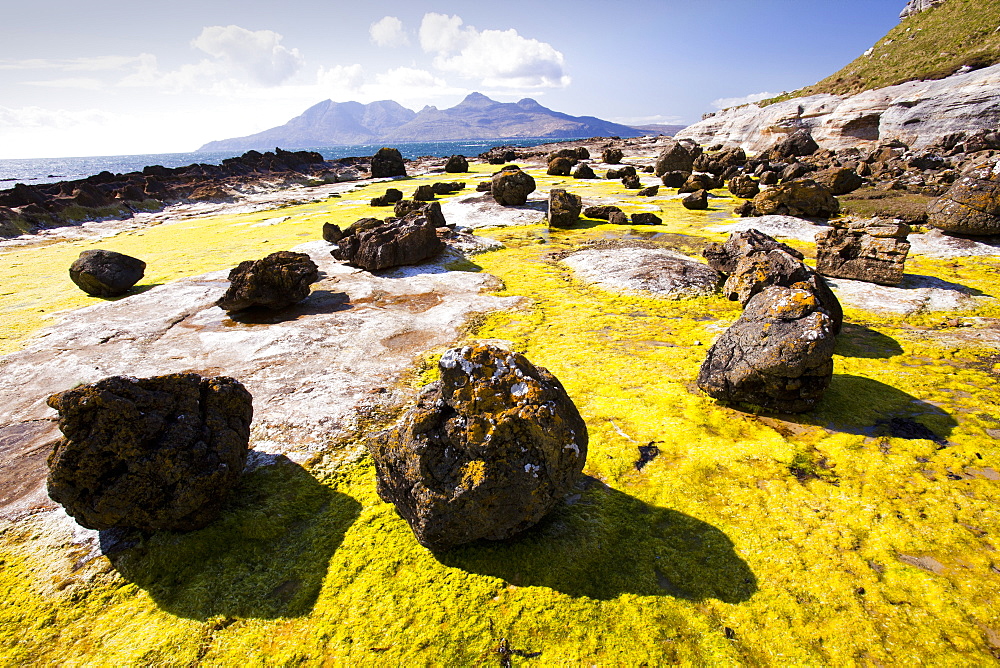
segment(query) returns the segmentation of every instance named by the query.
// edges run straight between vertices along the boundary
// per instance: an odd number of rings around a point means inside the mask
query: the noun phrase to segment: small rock
[[[398,149],[393,148],[383,147],[371,158],[371,174],[373,178],[378,178],[400,176],[406,176],[405,163]]]
[[[690,172],[678,171],[671,171],[663,174],[661,180],[664,186],[670,188],[681,188],[692,174]]]
[[[611,205],[589,206],[582,211],[587,218],[608,220],[611,213],[616,212],[621,213],[621,209],[619,207]]]
[[[323,223],[322,236],[325,241],[335,244],[343,237],[343,232],[338,225],[331,223]]]
[[[548,162],[547,174],[555,176],[569,176],[573,166],[573,162],[569,159],[565,157],[557,157]]]
[[[639,190],[636,194],[637,196],[648,197],[657,196],[659,189],[659,185],[655,185]]]
[[[760,192],[760,188],[757,182],[749,175],[740,175],[729,180],[728,189],[734,196],[745,199],[752,199]]]
[[[634,225],[662,225],[662,219],[658,216],[650,212],[640,212],[631,214],[631,223]]]
[[[829,218],[839,212],[840,204],[827,187],[810,180],[801,180],[784,183],[763,191],[753,199],[753,205],[760,215],[787,215],[805,217]]]
[[[605,175],[607,179],[622,179],[626,177],[633,177],[637,176],[637,172],[634,166],[628,165],[619,168],[608,170]]]
[[[419,185],[413,195],[413,200],[417,202],[426,202],[433,201],[435,198],[434,188],[430,185]]]
[[[682,203],[685,208],[691,210],[704,210],[708,209],[708,194],[706,190],[700,190],[690,194],[682,199]]]
[[[596,179],[597,177],[591,166],[587,163],[579,163],[575,168],[572,173],[573,178],[580,179]]]
[[[142,260],[117,252],[105,250],[88,250],[80,253],[79,257],[70,265],[69,272],[70,278],[81,290],[90,295],[100,297],[112,297],[124,294],[143,277],[146,264]]]
[[[633,189],[637,190],[642,188],[640,180],[636,175],[627,175],[622,178],[622,183],[626,189]]]
[[[623,152],[618,148],[607,148],[602,153],[602,162],[608,164],[619,164],[623,157]]]

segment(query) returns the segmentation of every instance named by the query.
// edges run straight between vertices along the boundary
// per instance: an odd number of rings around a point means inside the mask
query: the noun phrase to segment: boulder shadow
[[[587,488],[559,506],[538,525],[507,541],[479,541],[434,555],[442,564],[471,572],[500,578],[512,585],[545,587],[569,596],[609,600],[625,594],[648,596],[670,596],[693,602],[714,598],[730,604],[748,601],[757,590],[757,579],[747,564],[736,554],[732,541],[716,527],[678,511],[652,506],[587,476],[582,482]]]
[[[228,314],[229,319],[236,323],[245,324],[275,324],[292,321],[307,316],[325,314],[352,309],[349,297],[346,293],[320,289],[312,291],[306,299],[291,306],[281,309],[271,309],[261,306],[256,306],[237,312]]]
[[[835,353],[841,356],[866,359],[885,359],[894,357],[902,354],[903,350],[900,344],[894,339],[868,327],[857,324],[845,322],[837,339]]]
[[[970,296],[987,296],[980,290],[932,276],[913,274],[904,274],[902,282],[897,287],[904,290],[929,288],[933,289],[955,291]]]
[[[830,387],[817,407],[813,412],[794,416],[782,415],[783,419],[804,424],[810,424],[841,432],[869,437],[888,436],[900,438],[925,438],[941,444],[946,443],[957,423],[954,417],[941,408],[884,383],[864,377],[847,374],[834,374]]]
[[[146,591],[160,608],[176,616],[203,621],[216,616],[269,619],[307,615],[313,608],[326,574],[329,561],[360,512],[359,502],[322,484],[302,467],[283,456],[276,456],[272,464],[247,473],[227,501],[220,518],[203,529],[185,533],[114,530],[100,532],[101,549],[122,577]]]
[[[98,297],[98,298],[108,302],[114,302],[136,295],[141,294],[161,285],[164,283],[145,283],[136,285],[128,289],[125,293],[110,297]]]

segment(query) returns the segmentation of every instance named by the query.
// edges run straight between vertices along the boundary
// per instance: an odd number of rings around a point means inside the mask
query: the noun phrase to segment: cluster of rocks
[[[714,398],[729,402],[754,405],[782,412],[804,412],[815,406],[832,380],[835,335],[840,331],[843,315],[839,302],[822,277],[802,262],[802,254],[755,229],[732,234],[725,244],[711,244],[704,252],[710,266],[725,276],[724,294],[744,305],[744,313],[711,347],[700,369],[697,381],[699,388]]]
[[[583,215],[588,218],[600,220],[605,220],[611,224],[654,225],[658,225],[662,224],[662,219],[654,213],[648,212],[639,212],[631,214],[631,216],[626,215],[619,207],[612,205],[599,205],[595,206],[587,207],[583,210]]]

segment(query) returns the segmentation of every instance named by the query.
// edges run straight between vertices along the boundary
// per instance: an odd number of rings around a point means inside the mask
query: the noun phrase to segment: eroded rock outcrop
[[[538,523],[573,487],[586,461],[588,438],[586,425],[558,380],[544,368],[534,366],[521,355],[493,345],[479,343],[447,351],[438,363],[442,379],[425,387],[414,406],[392,428],[373,437],[368,444],[375,465],[379,497],[395,505],[399,514],[408,522],[419,544],[437,551],[479,539],[504,540]]]
[[[928,223],[932,226],[947,232],[970,235],[1000,235],[1000,161],[990,165],[983,166],[962,177],[941,197],[928,207]]]
[[[714,343],[700,369],[697,381],[699,388],[714,398],[729,402],[748,404],[784,412],[803,412],[815,407],[832,380],[835,339],[833,322],[810,290],[795,287],[771,286],[751,299],[740,318]]]
[[[333,257],[349,265],[372,271],[378,271],[398,266],[418,264],[438,254],[445,246],[435,231],[439,227],[431,217],[423,214],[415,214],[402,218],[393,218],[357,229],[349,229],[347,234],[338,243],[338,247],[331,252]]]
[[[807,179],[780,184],[763,191],[753,198],[753,206],[759,215],[789,215],[793,216],[827,218],[839,212],[840,204],[829,188]]]
[[[279,251],[259,260],[250,260],[242,262],[229,273],[230,287],[216,303],[220,308],[231,313],[254,307],[263,307],[271,309],[281,309],[299,302],[308,297],[311,284],[319,280],[318,267],[307,254],[287,251]]]
[[[251,394],[237,381],[227,377],[203,378],[196,374],[178,374],[141,379],[117,376],[50,396],[48,404],[59,412],[59,426],[63,434],[48,459],[48,494],[84,527],[96,530],[124,527],[152,530],[193,530],[205,526],[219,515],[224,499],[240,479],[247,455],[252,408]]]
[[[840,226],[816,234],[817,252],[817,271],[826,276],[858,280],[891,286],[897,285],[903,280],[904,264],[911,245],[905,240],[911,229],[907,224],[891,221],[872,220],[851,222],[846,227]]]
[[[100,297],[114,297],[124,294],[130,289],[143,277],[146,263],[136,258],[117,252],[100,249],[83,251],[71,265],[69,269],[70,278],[80,289],[90,295]]]

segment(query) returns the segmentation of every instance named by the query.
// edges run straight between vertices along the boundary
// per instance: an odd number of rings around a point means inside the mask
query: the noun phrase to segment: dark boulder
[[[778,184],[779,180],[779,175],[776,171],[765,170],[760,173],[759,178],[760,185],[765,186],[772,186]]]
[[[699,190],[690,194],[682,199],[682,204],[686,209],[693,210],[704,210],[708,209],[708,194],[706,190]]]
[[[403,199],[403,194],[401,190],[393,188],[387,188],[384,195],[385,200],[390,203],[395,203]]]
[[[124,294],[143,277],[146,263],[134,257],[108,250],[88,250],[82,252],[69,268],[69,274],[72,281],[87,294],[98,297],[114,297]]]
[[[858,175],[854,169],[846,168],[836,168],[815,174],[813,179],[818,183],[824,185],[830,189],[833,195],[843,195],[855,191],[864,185],[864,179]]]
[[[764,252],[777,249],[782,250],[798,260],[803,260],[803,254],[796,250],[755,229],[731,233],[727,241],[722,244],[716,243],[709,244],[703,251],[703,255],[708,262],[709,266],[725,275],[732,274],[742,258],[754,252]]]
[[[393,503],[422,546],[439,551],[478,539],[505,540],[536,524],[572,491],[586,461],[588,438],[586,425],[558,380],[544,368],[536,367],[522,356],[492,345],[479,343],[447,351],[439,362],[441,379],[424,388],[415,404],[392,428],[373,437],[368,444],[376,470],[377,493],[386,502]]]
[[[753,206],[753,202],[750,200],[746,200],[734,208],[733,212],[735,216],[742,217],[753,217],[758,215]]]
[[[571,166],[577,163],[579,158],[578,156],[577,149],[573,148],[563,148],[549,153],[546,160],[550,163],[555,160],[561,158],[568,160],[571,164]]]
[[[803,162],[793,162],[786,167],[782,172],[781,177],[781,181],[792,181],[803,177],[813,171],[815,171],[815,167]]]
[[[383,147],[371,158],[371,174],[373,178],[378,178],[400,176],[406,176],[405,163],[398,149]]]
[[[491,192],[492,186],[492,181],[482,181],[477,184],[476,189],[477,192]]]
[[[417,202],[427,202],[435,200],[435,192],[433,186],[429,184],[425,184],[417,187],[413,196],[413,200]]]
[[[598,206],[593,206],[585,208],[583,211],[585,217],[595,219],[608,220],[609,215],[614,212],[622,212],[619,207],[611,205],[602,205]]]
[[[620,210],[614,210],[609,213],[607,220],[609,224],[622,225],[629,224],[629,220],[626,214]]]
[[[62,436],[48,458],[48,493],[82,526],[96,530],[124,527],[148,530],[188,531],[203,527],[218,517],[224,501],[241,476],[247,455],[252,409],[252,396],[239,382],[227,377],[203,378],[195,374],[178,374],[141,379],[117,376],[50,396],[47,404],[58,411]]]
[[[578,195],[568,192],[563,189],[552,189],[549,194],[548,207],[548,222],[550,227],[567,228],[572,226],[579,221],[582,205],[581,199]]]
[[[322,236],[325,241],[335,244],[342,238],[344,233],[338,225],[331,223],[323,223]]]
[[[652,197],[658,195],[659,189],[658,184],[653,186],[647,187],[640,190],[636,193],[637,196],[648,197]]]
[[[589,150],[584,146],[578,146],[575,150],[575,157],[579,160],[583,160],[590,159],[591,156]]]
[[[394,218],[403,218],[413,215],[421,215],[427,218],[432,223],[435,228],[448,226],[442,212],[440,202],[436,201],[426,202],[419,202],[412,200],[405,199],[396,203],[394,210]],[[364,229],[370,229],[382,223],[379,219],[372,219],[375,224],[369,225]],[[346,233],[351,233],[358,224],[356,222]]]
[[[662,225],[662,219],[654,213],[648,212],[640,212],[638,213],[633,213],[630,218],[633,225]]]
[[[752,199],[760,192],[760,188],[757,182],[749,175],[739,175],[730,179],[728,185],[729,190],[734,196],[745,199]]]
[[[631,189],[638,190],[642,188],[642,185],[638,176],[634,175],[627,175],[622,178],[622,183],[626,189]]]
[[[572,176],[577,179],[595,179],[597,176],[589,164],[581,162],[575,168],[572,173]]]
[[[800,129],[787,136],[781,140],[772,148],[771,153],[782,158],[798,157],[811,155],[820,148],[807,129]]]
[[[826,276],[865,281],[890,286],[898,285],[903,279],[905,261],[910,247],[906,239],[910,229],[908,225],[892,221],[873,220],[848,223],[847,227],[838,227],[816,234],[817,254],[817,271]]]
[[[569,176],[571,172],[574,163],[569,159],[561,156],[552,159],[548,164],[547,171],[547,175],[560,176]]]
[[[958,179],[943,196],[931,203],[928,209],[928,223],[932,226],[950,233],[978,236],[1000,235],[1000,162],[995,162],[976,169]]]
[[[601,161],[606,164],[619,164],[623,157],[623,153],[621,149],[617,148],[608,148],[603,150],[601,158]]]
[[[288,251],[279,251],[259,260],[250,260],[239,263],[229,274],[230,286],[225,293],[215,304],[229,313],[241,311],[253,307],[265,307],[271,309],[281,309],[299,302],[308,297],[311,284],[319,280],[319,271],[317,266],[307,254]]]
[[[491,192],[495,201],[502,206],[519,206],[525,204],[529,194],[535,190],[535,181],[529,174],[515,167],[514,169],[506,169],[493,175],[491,183]]]
[[[637,172],[634,166],[627,165],[622,167],[608,170],[605,175],[607,179],[621,179],[627,176],[637,176]]]
[[[341,239],[337,248],[332,251],[333,257],[349,265],[371,271],[376,271],[398,266],[417,264],[438,254],[445,246],[436,233],[437,225],[427,216],[417,214],[400,219],[389,219],[379,225],[350,234]]]
[[[664,186],[670,188],[681,188],[691,175],[691,172],[679,171],[671,171],[663,174],[661,180]]]
[[[819,401],[832,380],[835,339],[833,323],[812,292],[794,287],[772,286],[751,299],[740,318],[714,343],[701,367],[697,381],[699,388],[715,399],[761,407],[772,410],[797,413],[811,410]]]
[[[465,173],[469,171],[469,163],[465,156],[461,155],[452,155],[448,160],[445,166],[444,171],[447,173]]]
[[[695,159],[702,153],[702,148],[692,143],[669,140],[666,145],[662,148],[655,165],[655,175],[661,177],[668,172],[675,171],[692,172]]]
[[[678,190],[679,194],[692,193],[701,190],[712,190],[723,186],[714,176],[708,173],[692,173]]]
[[[487,151],[479,155],[479,158],[492,165],[499,165],[511,162],[517,159],[517,152],[515,147],[509,146],[493,147]]]
[[[770,215],[774,214],[807,217],[829,218],[839,212],[840,204],[828,187],[807,179],[784,183],[765,190],[756,196],[753,201],[754,208],[762,215]]]
[[[465,182],[434,182],[431,187],[435,195],[442,195],[451,194],[463,190],[466,186]]]

